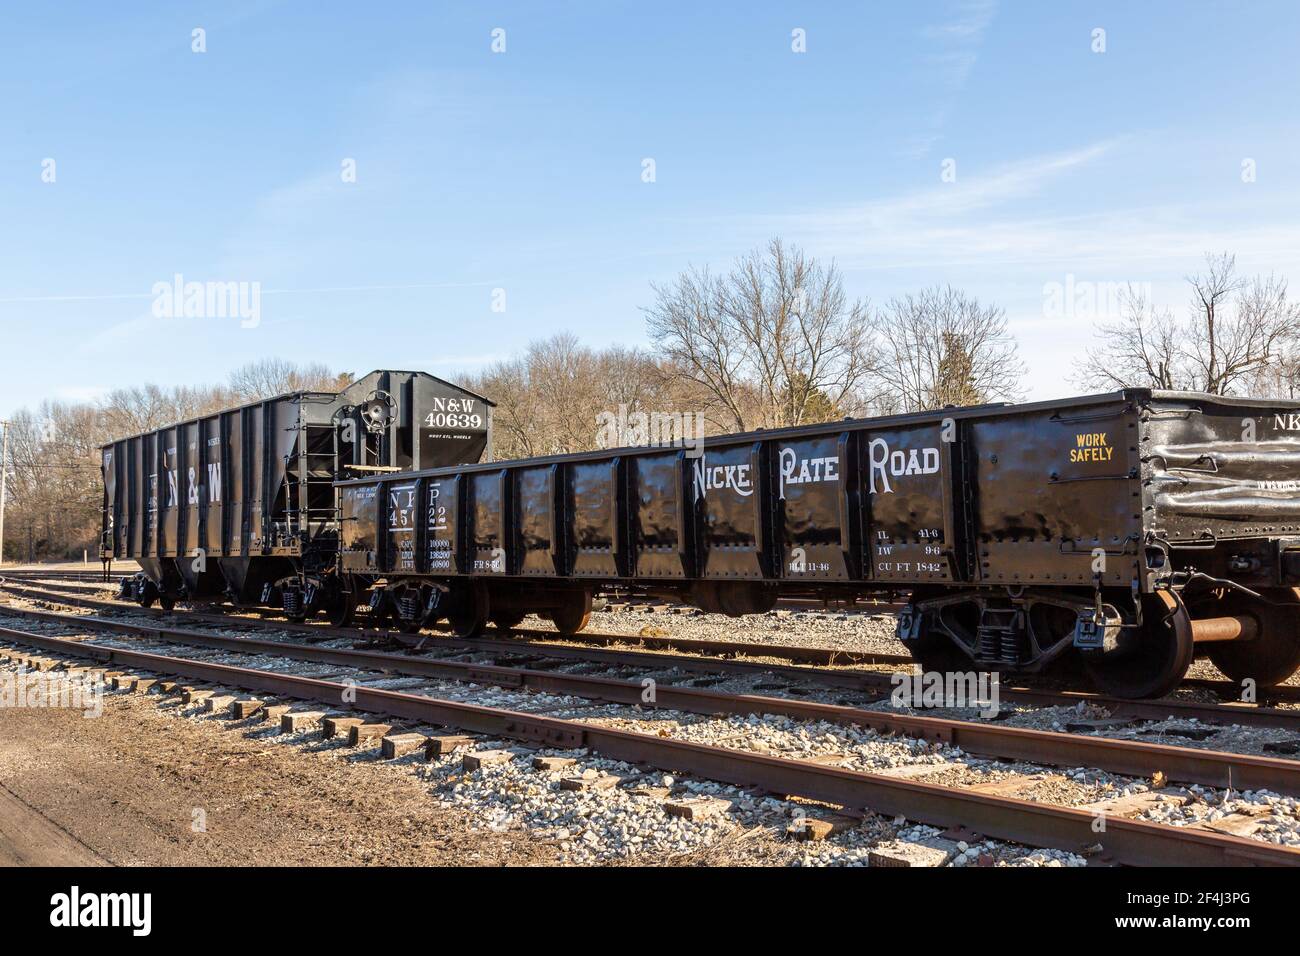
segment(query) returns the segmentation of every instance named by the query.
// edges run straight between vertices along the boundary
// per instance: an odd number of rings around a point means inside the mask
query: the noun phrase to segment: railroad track
[[[437,648],[590,662],[610,665],[654,669],[670,668],[719,677],[751,675],[768,675],[881,697],[890,695],[896,685],[892,674],[844,668],[833,669],[653,651],[567,645],[569,638],[549,631],[533,631],[547,640],[530,640],[517,637],[497,639],[460,639],[447,635],[427,636],[418,640],[413,650]],[[1087,692],[1047,690],[1003,682],[999,687],[1000,701],[1034,707],[1100,706],[1116,718],[1157,721],[1175,718],[1209,723],[1300,730],[1300,710],[1283,709],[1263,703],[1212,703],[1167,699],[1154,701],[1113,698]],[[177,609],[170,612],[89,598],[0,581],[0,589],[32,599],[119,614],[143,614],[155,619],[185,620],[230,628],[260,628],[303,635],[310,640],[348,639],[374,641],[381,633],[357,628],[336,628],[323,624],[299,624],[219,613]],[[1230,701],[1237,688],[1229,682],[1205,681],[1202,685]],[[1276,701],[1300,701],[1300,688],[1272,688]],[[389,633],[382,635],[392,640],[409,640],[411,636]],[[620,636],[626,642],[637,642],[635,636]]]
[[[646,706],[641,683],[504,668],[489,668],[387,654],[242,638],[32,611],[28,616],[83,636],[87,632],[125,634],[133,641],[160,641],[198,653],[233,652],[264,660],[258,668],[124,647],[6,627],[0,629],[0,639],[58,655],[63,664],[71,657],[287,698],[524,742],[534,746],[587,750],[604,757],[825,802],[851,809],[901,816],[937,827],[967,827],[994,839],[1074,851],[1099,845],[1098,860],[1123,864],[1166,865],[1300,865],[1300,850],[1219,832],[1106,816],[1104,831],[1096,832],[1097,812],[860,771],[787,756],[774,756],[598,724],[414,693],[286,673],[286,662],[307,661],[386,675],[405,673],[479,683],[489,678],[515,687]],[[960,733],[963,749],[1031,753],[1045,758],[1148,769],[1154,764],[1169,767],[1170,779],[1203,780],[1208,785],[1277,787],[1279,792],[1300,793],[1300,762],[1283,760],[947,721],[860,712],[851,715],[823,705],[660,687],[653,707],[691,712],[729,708],[731,713],[787,713],[810,719],[849,719],[890,732],[954,741]],[[9,660],[45,668],[52,662],[5,650]],[[230,701],[243,717],[264,707],[261,701]],[[147,691],[154,682],[116,673],[121,682]]]
[[[722,658],[772,659],[820,667],[876,667],[909,668],[914,663],[911,655],[800,645],[779,645],[748,641],[726,641],[670,636],[591,632],[560,636],[548,629],[516,627],[509,630],[513,636],[542,641],[553,641],[598,647],[635,646],[656,651],[676,651],[688,654]],[[1235,701],[1241,689],[1231,682],[1189,678],[1182,683],[1183,688],[1209,692],[1226,701]],[[1261,702],[1300,703],[1300,686],[1285,685],[1260,690]],[[1046,698],[1032,696],[1037,692],[1029,686],[1012,687],[1023,702],[1046,705]],[[251,608],[239,610],[242,615],[253,614],[268,620],[281,618],[280,612],[271,609]],[[61,585],[43,579],[39,572],[24,572],[26,580],[57,590]],[[1062,703],[1082,698],[1094,700],[1097,696],[1082,692],[1074,696],[1060,695]],[[791,603],[820,604],[810,599],[788,599]],[[0,578],[0,588],[4,585],[5,576],[13,576],[10,572]],[[315,629],[320,625],[310,624],[303,627]],[[852,687],[852,683],[834,685]]]
[[[0,576],[16,578],[39,579],[57,579],[98,583],[104,583],[106,579],[102,571],[96,570],[77,570],[57,569],[47,570],[28,568],[8,568],[0,570]]]
[[[655,650],[674,650],[725,657],[729,656],[774,658],[796,663],[823,666],[848,666],[911,665],[911,655],[808,646],[777,645],[740,641],[718,641],[666,636],[589,632],[560,636],[553,631],[539,628],[515,627],[509,630],[515,635],[597,646],[620,644],[635,644]],[[277,610],[261,608],[238,609],[243,614],[252,613],[269,619],[282,615]],[[57,589],[61,585],[34,577],[20,579]],[[4,576],[0,576],[0,585],[4,584]]]
[[[241,653],[274,654],[291,660],[338,664],[379,672],[483,684],[706,715],[774,714],[799,719],[869,727],[877,731],[950,744],[971,753],[1056,766],[1090,766],[1117,774],[1147,776],[1160,772],[1170,779],[1210,786],[1268,790],[1300,796],[1300,761],[1230,754],[1156,744],[1009,727],[990,722],[904,715],[836,705],[657,683],[648,702],[644,682],[534,669],[422,657],[387,652],[319,647],[292,642],[255,639],[46,611],[3,609],[8,613],[65,627]]]
[[[891,614],[905,606],[907,601],[884,601],[872,599],[843,600],[791,597],[782,597],[777,600],[777,608],[793,611],[862,614]],[[107,579],[102,571],[90,570],[44,570],[33,568],[19,568],[1,572],[4,576],[31,579],[55,579],[91,583],[103,583],[126,574],[135,574],[132,570],[111,572]],[[683,604],[614,594],[607,597],[607,606],[613,611],[670,611],[682,613],[698,612],[696,608]]]

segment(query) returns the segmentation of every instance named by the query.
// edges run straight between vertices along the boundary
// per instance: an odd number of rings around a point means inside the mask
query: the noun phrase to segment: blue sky
[[[878,302],[930,283],[951,283],[1005,308],[1031,368],[1024,385],[1033,399],[1070,394],[1069,366],[1089,343],[1096,314],[1045,310],[1047,283],[1147,283],[1158,303],[1184,306],[1183,278],[1208,250],[1234,250],[1243,271],[1283,273],[1300,283],[1299,5],[1291,3],[667,3],[265,2],[12,4],[0,19],[0,415],[44,398],[83,398],[144,379],[171,384],[218,381],[234,366],[267,355],[322,361],[342,370],[417,366],[448,378],[522,349],[529,340],[567,329],[591,345],[642,344],[650,286],[693,264],[719,266],[777,234],[841,265],[850,293]],[[188,281],[260,282],[261,324],[249,329],[233,318],[161,318],[152,314],[153,286],[179,273]],[[204,29],[207,52],[191,52],[193,29]],[[793,29],[806,31],[806,53],[791,51]],[[505,53],[491,51],[495,28],[505,30]],[[655,160],[655,182],[642,181],[643,159]],[[505,289],[505,312],[493,311],[493,289]],[[344,161],[355,160],[356,182],[343,182]],[[55,182],[41,181],[45,160],[54,159]],[[1105,52],[1093,52],[1095,29],[1105,30]]]

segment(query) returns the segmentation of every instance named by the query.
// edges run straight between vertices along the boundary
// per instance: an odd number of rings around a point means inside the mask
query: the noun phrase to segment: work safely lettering
[[[1085,433],[1076,435],[1076,447],[1070,449],[1070,463],[1101,462],[1108,462],[1112,460],[1115,448],[1109,444],[1107,433]]]

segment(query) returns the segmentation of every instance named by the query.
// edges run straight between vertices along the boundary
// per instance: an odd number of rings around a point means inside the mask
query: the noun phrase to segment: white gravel
[[[426,777],[436,798],[471,807],[489,830],[518,829],[535,839],[556,841],[567,862],[582,863],[631,857],[656,862],[760,833],[774,841],[783,835],[790,818],[807,811],[805,807],[719,783],[665,778],[582,752],[575,767],[553,772],[534,771],[527,756],[465,774],[459,753],[428,764],[404,758]],[[867,772],[920,765],[931,767],[951,786],[955,779],[985,776],[994,780],[1013,774],[1064,776],[1046,800],[1074,805],[1147,791],[1147,783],[1086,768],[1058,770],[974,758],[959,748],[876,732],[857,726],[795,720],[777,715],[709,717],[457,682],[359,672],[361,684],[633,730],[768,755],[805,759],[837,757],[830,764]],[[1298,800],[1267,793],[1230,794],[1191,786],[1187,805],[1171,802],[1154,805],[1141,818],[1181,826],[1218,821],[1234,813],[1255,812],[1261,824],[1253,839],[1292,846],[1300,845]],[[871,848],[883,838],[917,842],[935,838],[938,830],[897,820],[882,833],[880,820],[869,816],[867,823],[818,842],[786,844],[786,862],[802,865],[865,865]],[[1178,745],[1259,752],[1265,743],[1295,738],[1294,732],[1270,728],[1202,726],[1182,718],[1095,733]],[[989,840],[959,847],[952,866],[1083,866],[1087,860],[1065,852],[1029,849]],[[1105,712],[1083,703],[1071,708],[1015,708],[1007,724],[1060,731],[1078,719],[1106,716]],[[101,634],[94,643],[194,657],[249,667],[249,656]],[[691,821],[667,816],[662,807],[666,785],[674,796],[709,795],[729,800],[732,809],[707,820]],[[307,676],[336,676],[347,667],[262,657],[253,666]],[[627,779],[609,789],[561,790],[560,779],[582,774],[612,773]],[[43,633],[61,633],[67,626],[0,615],[0,622]],[[825,622],[861,629],[865,614]],[[600,622],[624,619],[634,628],[637,613],[601,615]],[[1187,738],[1178,731],[1211,731],[1204,742]],[[729,621],[719,639],[736,640],[736,622]],[[713,620],[672,614],[673,624]],[[518,746],[496,740],[475,749]],[[334,750],[338,744],[321,745],[317,737],[312,750]],[[350,647],[353,641],[340,639],[325,646]],[[771,622],[760,639],[772,641]],[[844,692],[820,689],[833,700]],[[199,708],[188,708],[186,716],[198,716]]]
[[[1155,804],[1139,815],[1138,819],[1178,826],[1220,823],[1232,815],[1245,815],[1256,819],[1260,825],[1250,838],[1279,845],[1300,847],[1300,800],[1263,790],[1238,793],[1197,786],[1186,788],[1192,798],[1185,803],[1172,799]]]
[[[892,613],[850,612],[793,611],[778,609],[764,614],[733,618],[715,614],[670,613],[636,610],[593,614],[590,628],[605,633],[637,635],[646,627],[661,629],[671,636],[690,639],[728,641],[748,641],[786,646],[812,646],[877,653],[906,654],[906,650],[895,636],[895,621]],[[530,618],[524,626],[546,628],[549,622]]]

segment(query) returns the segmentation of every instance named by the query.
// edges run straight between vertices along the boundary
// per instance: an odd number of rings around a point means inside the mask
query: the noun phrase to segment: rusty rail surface
[[[522,636],[600,646],[615,644],[632,644],[654,649],[677,650],[720,656],[770,657],[805,664],[823,666],[878,665],[911,665],[914,659],[908,654],[859,651],[816,646],[778,645],[740,641],[718,641],[667,636],[645,636],[634,634],[584,632],[572,635],[561,635],[554,631],[541,628],[512,627],[510,633]],[[233,608],[242,613],[254,612],[261,616],[272,617],[282,612],[266,608]],[[40,576],[19,578],[58,590],[59,585],[42,580]]]
[[[970,753],[1061,767],[1087,766],[1113,773],[1151,779],[1158,771],[1171,780],[1238,789],[1266,789],[1288,795],[1300,795],[1300,762],[1294,760],[1005,726],[986,722],[899,714],[760,695],[722,693],[700,688],[655,685],[653,701],[647,703],[642,682],[492,665],[421,658],[383,652],[328,648],[151,626],[45,611],[21,609],[14,613],[67,627],[124,634],[240,653],[273,655],[300,661],[341,664],[372,671],[486,684],[637,706],[648,710],[665,709],[700,714],[769,714],[862,727],[952,745]]]
[[[667,667],[708,674],[768,674],[866,693],[889,694],[895,685],[890,674],[846,669],[835,670],[633,650],[618,650],[512,639],[460,639],[445,635],[428,635],[416,645],[416,649],[443,647],[521,655],[532,654],[558,659],[591,661],[655,669]],[[1074,707],[1081,703],[1102,706],[1115,716],[1146,720],[1193,719],[1209,723],[1281,728],[1300,732],[1300,712],[1255,704],[1209,704],[1179,700],[1137,700],[1109,697],[1085,691],[1048,691],[1003,680],[999,689],[1000,701],[1039,707]],[[200,621],[226,627],[262,628],[305,635],[318,640],[337,638],[373,638],[377,632],[354,628],[336,628],[323,624],[297,624],[211,612],[175,609],[170,611],[53,592],[0,581],[0,590],[35,595],[69,605],[117,612]],[[1300,695],[1272,694],[1284,689],[1273,688],[1260,693],[1267,699],[1300,700]],[[1225,691],[1236,687],[1225,681],[1220,687]],[[394,639],[411,636],[392,633]],[[556,640],[568,640],[560,635],[551,635]]]
[[[1075,851],[1099,844],[1107,858],[1120,864],[1201,866],[1300,865],[1300,850],[1218,833],[1117,818],[1107,819],[1104,833],[1093,832],[1094,812],[996,796],[822,765],[797,759],[773,757],[553,718],[405,693],[94,645],[0,627],[0,636],[57,653],[339,706],[351,696],[351,708],[558,748],[585,748],[611,759],[645,764],[729,783],[907,818],[942,827],[964,826],[996,839]]]

